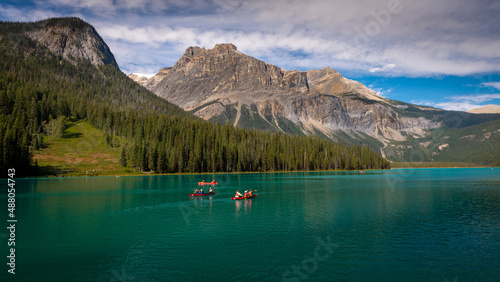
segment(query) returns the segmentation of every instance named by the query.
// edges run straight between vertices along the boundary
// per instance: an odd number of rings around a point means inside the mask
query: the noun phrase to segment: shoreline
[[[269,173],[294,173],[337,172],[358,172],[360,176],[366,173],[359,173],[360,170],[301,170],[299,171],[264,171],[266,172],[258,171],[236,172],[204,172],[198,173],[194,172],[172,173],[145,173],[117,174],[89,175],[72,174],[62,175],[53,175],[31,176],[27,176],[22,178],[66,178],[64,177],[73,178],[79,177],[83,178],[104,177],[114,177],[118,178],[123,177],[151,176],[172,176],[195,175],[208,175],[231,174],[246,174]],[[491,168],[492,170],[500,167],[492,166],[434,166],[422,167],[415,166],[411,167],[396,167],[388,169],[369,169],[363,170],[364,172],[369,171],[379,171],[377,170],[386,171],[394,170],[411,169],[446,169],[469,168]]]

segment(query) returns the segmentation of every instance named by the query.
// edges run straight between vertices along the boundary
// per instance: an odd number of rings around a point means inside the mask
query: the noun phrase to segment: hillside
[[[389,163],[378,154],[361,146],[348,146],[310,137],[295,137],[282,134],[235,128],[204,121],[159,97],[132,81],[119,70],[109,49],[90,25],[76,18],[51,19],[34,23],[0,23],[0,141],[0,169],[5,172],[7,167],[15,167],[19,175],[34,175],[38,170],[32,156],[40,157],[56,143],[46,142],[48,136],[78,149],[78,143],[70,144],[79,138],[67,138],[66,128],[73,123],[85,122],[102,132],[108,146],[116,150],[112,141],[119,140],[120,164],[135,171],[170,172],[206,172],[349,169],[387,168]],[[56,44],[63,38],[67,42],[78,42],[74,46],[80,46],[83,50]],[[61,164],[61,170],[68,163],[77,161],[70,157]],[[53,48],[54,44],[65,48]]]
[[[491,121],[500,119],[500,114],[477,115],[461,112],[453,112],[386,99],[377,95],[361,83],[345,78],[338,72],[330,68],[305,71],[285,70],[242,53],[232,44],[218,44],[212,49],[189,47],[174,66],[161,69],[157,74],[149,79],[132,75],[130,77],[159,96],[206,120],[228,124],[244,128],[254,128],[302,136],[316,136],[343,143],[366,145],[375,150],[379,150],[392,161],[409,161],[410,153],[422,155],[422,161],[433,161],[432,154],[440,154],[441,150],[428,153],[428,147],[414,146],[417,139],[418,143],[433,142],[431,131],[448,132]],[[454,155],[464,162],[468,158],[458,148],[451,146]],[[478,148],[466,150],[486,152],[492,148],[483,147],[483,143],[478,143]],[[500,141],[496,135],[492,135],[492,140]],[[491,162],[489,158],[479,163]],[[440,145],[431,144],[430,149]],[[500,150],[497,144],[493,149]]]
[[[115,136],[112,142],[105,142],[110,139],[100,130],[92,126],[86,121],[81,120],[75,122],[67,121],[67,127],[62,136],[57,138],[53,136],[44,136],[44,147],[34,152],[34,161],[38,164],[37,173],[43,175],[63,176],[67,175],[76,176],[82,176],[123,175],[130,174],[133,170],[123,167],[120,163],[120,159],[121,147],[126,144],[126,140]]]

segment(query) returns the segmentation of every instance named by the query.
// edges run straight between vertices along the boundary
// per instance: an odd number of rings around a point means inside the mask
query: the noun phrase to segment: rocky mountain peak
[[[226,43],[222,44],[216,44],[214,48],[212,49],[213,51],[221,53],[226,52],[226,53],[230,51],[236,51],[237,49],[237,47],[233,44],[229,43]]]
[[[196,57],[205,52],[206,50],[205,48],[201,48],[196,46],[192,46],[187,48],[184,54],[184,56],[191,58]]]
[[[439,127],[439,123],[428,119],[399,117],[398,113],[388,100],[381,97],[361,83],[345,78],[337,71],[329,67],[306,71],[293,70],[289,71],[239,52],[234,44],[217,44],[212,50],[198,47],[189,47],[173,67],[160,70],[155,76],[145,81],[132,77],[141,84],[159,96],[205,119],[225,123],[230,123],[236,126],[253,127],[296,134],[321,134],[337,141],[340,136],[351,136],[355,139],[370,136],[386,144],[390,140],[404,141],[407,135],[423,135],[424,130]]]
[[[46,47],[52,52],[57,55],[61,55],[66,59],[72,61],[76,59],[83,59],[88,60],[95,66],[110,64],[117,66],[116,60],[107,45],[97,32],[94,27],[78,18],[72,17],[70,18],[53,18],[33,23],[25,24],[24,34],[41,45]]]

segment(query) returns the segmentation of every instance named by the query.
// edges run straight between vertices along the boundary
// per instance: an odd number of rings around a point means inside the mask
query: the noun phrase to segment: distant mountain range
[[[150,79],[132,74],[129,77],[159,96],[206,120],[242,127],[284,132],[288,134],[313,135],[351,144],[365,144],[380,151],[390,159],[396,161],[458,161],[488,164],[500,159],[500,131],[494,130],[484,132],[488,138],[476,140],[473,150],[463,151],[468,129],[485,128],[492,122],[500,126],[500,114],[475,114],[447,111],[383,98],[362,84],[344,77],[338,72],[330,68],[309,71],[285,70],[242,53],[232,44],[218,44],[212,49],[189,47],[173,67],[165,67]],[[458,132],[464,132],[455,141],[449,137]],[[477,153],[483,149],[497,151],[493,154]],[[489,144],[493,139],[496,145]]]

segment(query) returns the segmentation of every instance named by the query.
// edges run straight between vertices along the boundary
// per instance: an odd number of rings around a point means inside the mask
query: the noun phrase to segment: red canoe
[[[214,185],[219,183],[214,181],[212,182],[198,182],[198,185]]]
[[[190,194],[191,197],[196,196],[200,196],[213,195],[217,193],[215,192],[208,192],[210,193],[206,193],[200,194],[201,193],[195,194]]]
[[[244,197],[231,197],[232,200],[241,200],[254,198],[258,196],[258,194],[253,194],[255,195]]]

